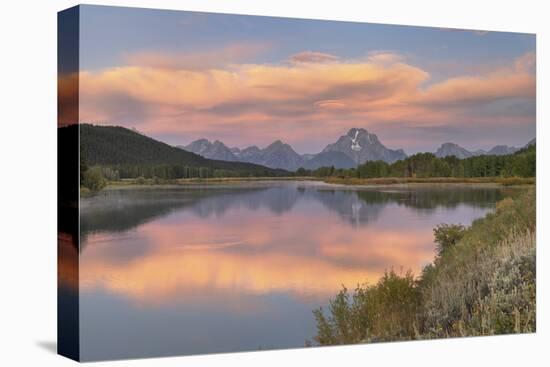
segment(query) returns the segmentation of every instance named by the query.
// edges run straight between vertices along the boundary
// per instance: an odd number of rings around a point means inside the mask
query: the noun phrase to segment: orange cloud
[[[355,111],[368,110],[369,106],[381,108],[380,104],[388,103],[412,93],[427,77],[427,73],[415,67],[404,64],[394,64],[388,67],[375,63],[305,63],[291,66],[275,65],[236,65],[226,69],[193,70],[185,69],[170,69],[132,66],[115,68],[94,72],[82,72],[81,77],[82,109],[84,113],[83,120],[98,120],[98,116],[105,118],[99,102],[111,95],[123,95],[144,103],[158,106],[161,118],[163,107],[176,107],[187,114],[200,114],[204,117],[209,114],[227,115],[244,114],[253,111],[270,115],[293,111],[310,115],[316,112],[312,105],[316,101],[328,100],[338,98]]]
[[[315,103],[318,107],[325,108],[332,108],[341,109],[346,107],[345,103],[339,100],[322,100],[324,101],[319,101]]]
[[[474,77],[460,77],[450,79],[432,86],[423,92],[419,93],[417,101],[421,103],[434,104],[460,105],[465,103],[470,104],[482,104],[501,99],[517,97],[535,97],[535,85],[536,81],[534,76],[522,70],[502,70],[482,76]]]
[[[371,62],[382,64],[391,64],[399,62],[401,62],[404,60],[403,56],[398,53],[390,51],[374,51],[369,53],[367,60]]]

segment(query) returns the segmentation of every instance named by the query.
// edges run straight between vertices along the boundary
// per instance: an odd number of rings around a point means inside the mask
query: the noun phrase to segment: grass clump
[[[345,287],[329,304],[328,313],[321,308],[313,311],[317,324],[317,335],[313,338],[319,345],[328,345],[465,336],[489,335],[532,332],[536,331],[536,301],[535,190],[531,189],[516,197],[504,199],[497,204],[495,212],[475,221],[467,228],[461,225],[440,225],[434,229],[436,256],[433,263],[425,267],[419,277],[415,278],[412,273],[398,274],[392,270],[388,272],[374,285],[359,285],[351,294]]]

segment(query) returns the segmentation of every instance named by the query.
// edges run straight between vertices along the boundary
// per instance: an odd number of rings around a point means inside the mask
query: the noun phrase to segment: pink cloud
[[[175,69],[198,70],[204,70],[222,67],[247,60],[263,52],[271,46],[263,43],[234,43],[221,48],[211,49],[199,51],[195,51],[191,53],[181,52],[167,53],[169,52],[139,52],[124,55],[124,59],[129,66],[148,67],[158,69]]]
[[[514,65],[490,72],[484,75],[455,77],[433,85],[418,94],[417,99],[420,103],[457,105],[462,104],[482,104],[508,98],[525,97],[534,98],[536,90],[536,80],[534,75],[530,71],[534,65],[533,55],[529,53],[515,60]]]
[[[80,121],[137,126],[147,134],[177,134],[188,141],[197,137],[223,138],[220,132],[240,131],[227,142],[234,145],[266,144],[276,139],[282,139],[290,143],[295,143],[329,134],[340,134],[352,126],[368,127],[383,124],[401,124],[405,121],[410,124],[432,126],[447,124],[461,118],[475,106],[488,106],[497,101],[516,98],[535,98],[534,53],[528,53],[509,64],[485,73],[455,77],[430,84],[430,73],[420,67],[407,63],[400,55],[390,52],[372,53],[364,60],[349,60],[335,59],[330,55],[309,52],[298,54],[304,60],[316,60],[316,62],[298,62],[287,64],[254,64],[238,63],[239,47],[234,46],[207,54],[201,65],[201,53],[184,55],[134,55],[134,65],[80,73]],[[468,121],[482,123],[486,116],[470,117]],[[493,120],[507,117],[495,110]],[[216,63],[218,58],[232,63]],[[532,117],[517,117],[518,122]]]

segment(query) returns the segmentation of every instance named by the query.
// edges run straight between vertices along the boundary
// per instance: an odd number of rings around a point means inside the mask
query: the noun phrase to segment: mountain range
[[[407,158],[406,153],[401,149],[394,150],[388,148],[380,141],[376,135],[362,128],[352,128],[346,134],[341,136],[333,143],[329,144],[320,152],[316,154],[299,154],[288,144],[278,140],[263,148],[253,145],[242,149],[235,147],[229,147],[219,140],[211,142],[205,138],[197,140],[185,146],[177,147],[209,159],[236,162],[248,162],[276,169],[282,169],[290,171],[295,171],[301,167],[308,169],[316,169],[322,167],[333,166],[337,168],[351,168],[369,161],[381,160],[390,163]],[[449,142],[441,145],[434,154],[438,157],[455,156],[461,159],[481,155],[502,155],[511,154],[521,149],[505,145],[498,145],[487,151],[483,150],[470,151],[454,143]],[[535,143],[535,138],[528,143],[524,147]]]
[[[435,153],[436,156],[440,158],[448,156],[455,156],[458,158],[462,159],[475,156],[484,155],[505,155],[512,154],[520,150],[536,143],[535,137],[526,144],[522,147],[515,147],[504,145],[497,145],[487,151],[483,150],[470,151],[454,143],[445,143],[440,146]]]
[[[321,167],[332,166],[339,168],[351,168],[370,160],[381,160],[391,163],[407,157],[403,150],[394,150],[386,148],[379,140],[377,136],[364,129],[352,128],[347,134],[339,137],[335,143],[327,145],[320,153],[299,155],[290,145],[278,140],[262,149],[254,145],[242,149],[234,147],[230,148],[218,140],[211,142],[204,138],[195,141],[185,146],[178,146],[178,148],[197,154],[209,159],[246,162],[258,164],[272,168],[276,168],[294,171],[301,167],[308,169],[316,169]],[[358,150],[351,149],[354,142]]]
[[[228,147],[220,141],[211,142],[205,139],[200,139],[184,147],[175,147],[149,137],[137,131],[118,126],[106,126],[82,124],[59,128],[58,140],[66,144],[76,136],[80,137],[80,154],[87,165],[117,165],[136,166],[169,165],[231,171],[246,176],[285,176],[301,167],[309,169],[332,166],[339,168],[351,168],[368,160],[382,160],[390,163],[407,157],[403,150],[392,150],[387,148],[380,142],[375,134],[370,134],[364,129],[350,129],[347,134],[340,137],[335,143],[327,145],[319,154],[299,154],[289,145],[277,140],[263,149],[253,146],[242,149]],[[452,155],[462,158],[485,154],[501,155],[513,153],[536,143],[534,138],[524,146],[520,148],[498,145],[486,152],[481,150],[472,152],[452,143],[444,143],[435,154],[440,157]]]

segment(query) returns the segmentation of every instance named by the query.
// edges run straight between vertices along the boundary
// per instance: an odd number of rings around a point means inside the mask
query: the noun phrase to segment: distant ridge
[[[512,154],[519,150],[519,148],[512,147],[505,145],[497,145],[490,150],[485,154],[490,155],[503,155]]]
[[[467,158],[475,155],[475,154],[456,144],[448,142],[441,145],[435,153],[436,157],[442,158],[448,156],[454,156],[461,159]],[[478,151],[478,154],[483,154],[484,152]]]
[[[238,148],[229,148],[223,143],[217,140],[212,143],[208,140],[203,138],[195,141],[185,146],[177,146],[180,148],[194,153],[210,159],[252,163],[276,169],[282,169],[294,171],[303,166],[305,161],[303,157],[294,151],[290,145],[286,144],[279,140],[275,141],[263,149],[253,146],[248,147],[242,150]]]
[[[199,139],[186,146],[179,146],[177,147],[193,153],[198,154],[206,158],[211,159],[221,160],[228,161],[238,161],[238,159],[235,155],[232,150],[228,148],[225,144],[217,140],[212,143],[206,139]]]
[[[434,154],[438,157],[455,156],[458,158],[462,159],[474,156],[483,155],[506,155],[513,154],[519,151],[520,149],[525,148],[535,143],[535,138],[534,138],[521,148],[514,147],[505,145],[497,145],[490,149],[489,151],[479,150],[472,152],[454,143],[445,143],[440,146]]]

